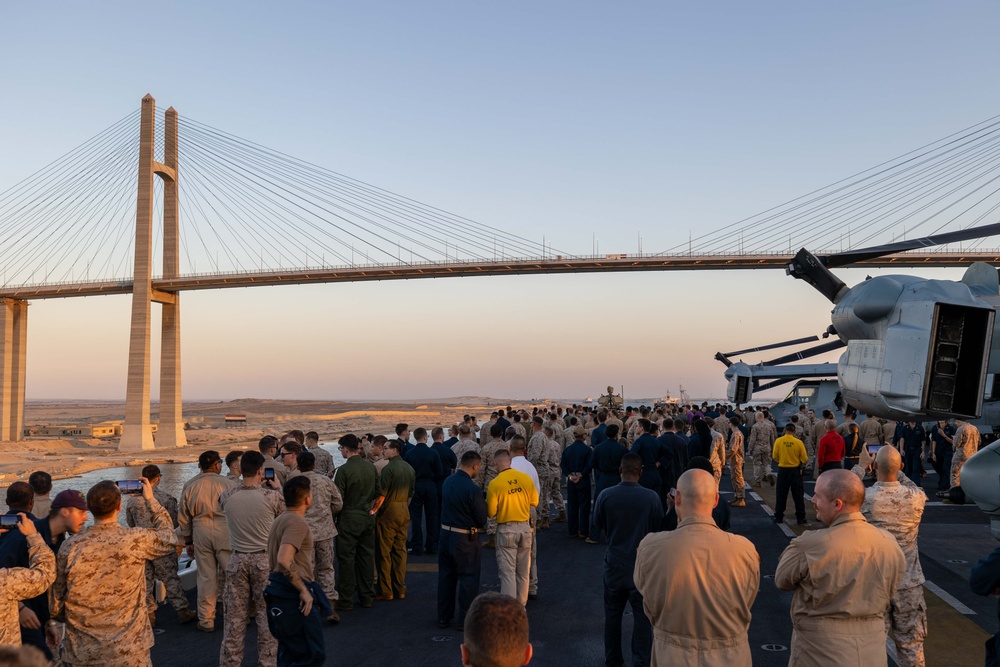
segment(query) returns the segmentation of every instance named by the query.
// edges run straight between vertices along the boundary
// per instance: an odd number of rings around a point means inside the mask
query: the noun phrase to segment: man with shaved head
[[[794,592],[791,608],[793,631],[789,665],[793,667],[816,665],[887,665],[885,614],[906,570],[906,558],[892,534],[867,522],[861,512],[865,499],[865,489],[860,479],[851,471],[836,469],[821,473],[817,481],[812,499],[818,519],[830,527],[824,530],[809,531],[794,539],[781,555],[774,579],[780,590]]]
[[[891,533],[901,548],[906,559],[906,569],[903,578],[893,596],[885,620],[887,632],[891,628],[895,640],[900,667],[921,667],[925,664],[923,646],[927,631],[927,614],[922,585],[925,581],[919,559],[917,544],[918,531],[926,501],[926,493],[905,475],[901,474],[902,458],[895,447],[882,447],[874,457],[864,447],[861,453],[859,463],[851,470],[861,479],[873,460],[876,464],[877,482],[866,490],[862,513],[870,523]]]
[[[712,517],[712,510],[718,504],[719,496],[714,476],[705,470],[692,469],[679,476],[674,504],[680,522],[674,531],[648,534],[638,545],[634,575],[635,588],[643,597],[643,608],[655,631],[651,665],[725,665],[729,667],[750,667],[752,661],[747,632],[751,618],[750,609],[758,593],[760,558],[752,543],[746,538],[719,530]],[[679,599],[684,601],[682,611],[678,606]]]

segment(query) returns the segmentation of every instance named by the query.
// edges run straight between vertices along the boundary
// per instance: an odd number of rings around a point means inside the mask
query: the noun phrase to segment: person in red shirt
[[[836,422],[828,419],[825,423],[826,433],[820,440],[817,456],[817,462],[821,472],[832,469],[843,468],[842,461],[845,455],[845,443],[843,437],[836,432]]]

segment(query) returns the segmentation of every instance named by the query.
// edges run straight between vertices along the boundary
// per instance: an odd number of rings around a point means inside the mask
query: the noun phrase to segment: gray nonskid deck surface
[[[539,534],[539,598],[527,604],[534,654],[533,665],[560,667],[603,666],[603,603],[602,574],[604,547],[569,538],[565,522]],[[402,601],[376,602],[374,608],[344,612],[339,626],[324,626],[328,665],[348,667],[399,665],[438,667],[460,664],[461,633],[454,629],[441,630],[436,623],[436,571],[411,571],[407,573],[407,599]],[[954,507],[936,505],[928,508],[921,529],[920,546],[927,578],[977,614],[968,617],[988,632],[996,632],[996,600],[973,595],[967,585],[968,568],[999,544],[989,536],[988,519],[973,505]],[[791,594],[778,591],[773,583],[773,574],[782,551],[789,541],[758,502],[747,494],[747,508],[733,508],[732,531],[753,541],[761,557],[761,589],[754,605],[749,637],[755,667],[787,665],[791,638],[789,611]],[[221,614],[214,634],[199,633],[193,625],[179,626],[173,611],[166,604],[160,608],[152,657],[155,665],[194,667],[217,665],[222,634]],[[494,550],[483,550],[483,590],[498,590]],[[244,665],[256,664],[255,625],[248,625]],[[417,570],[434,570],[436,556],[410,557],[409,564]],[[732,498],[729,475],[722,478],[722,503]],[[626,611],[625,656],[631,623],[630,613]],[[933,474],[923,481],[927,489],[934,488]],[[678,613],[684,613],[684,601],[678,601]],[[806,493],[811,493],[812,484],[807,484]]]

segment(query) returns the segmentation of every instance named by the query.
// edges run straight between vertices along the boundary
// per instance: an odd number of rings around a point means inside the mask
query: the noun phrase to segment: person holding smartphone
[[[21,646],[18,601],[43,595],[55,578],[55,557],[26,513],[22,512],[17,515],[16,527],[10,526],[9,514],[4,516],[4,525],[0,526],[0,531],[17,530],[28,540],[29,564],[27,568],[17,567],[0,569],[0,645]]]
[[[150,647],[155,643],[146,605],[145,567],[148,561],[176,551],[176,540],[169,514],[154,497],[152,486],[142,477],[143,495],[152,519],[152,529],[126,528],[117,522],[122,503],[121,493],[113,481],[101,481],[87,492],[87,505],[95,523],[85,531],[68,538],[58,553],[56,580],[52,587],[52,617],[46,630],[50,646],[57,646],[65,628],[61,657],[65,664],[148,664]]]

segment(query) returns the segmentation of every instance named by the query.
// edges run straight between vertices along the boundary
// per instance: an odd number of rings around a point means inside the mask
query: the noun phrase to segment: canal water
[[[59,492],[69,489],[79,490],[85,494],[96,483],[103,480],[117,481],[139,479],[143,465],[111,467],[92,471],[70,478],[54,480],[50,498],[54,498]],[[161,471],[160,488],[179,499],[184,484],[199,472],[197,462],[187,463],[161,463],[157,464]],[[321,446],[332,455],[335,463],[339,468],[345,461],[335,443],[322,443]],[[124,500],[123,509],[119,517],[119,522],[125,525]],[[88,513],[87,526],[92,522]],[[223,464],[223,476],[228,472]],[[0,512],[7,511],[4,506]]]

